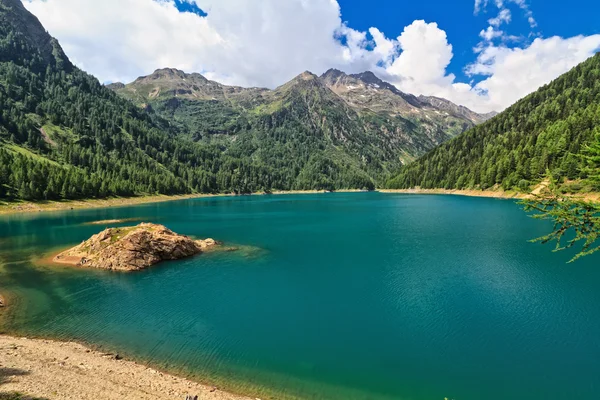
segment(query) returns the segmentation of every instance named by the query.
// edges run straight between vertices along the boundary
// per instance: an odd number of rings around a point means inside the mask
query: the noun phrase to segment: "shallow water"
[[[8,290],[19,299],[7,324],[10,331],[91,342],[180,373],[194,374],[219,386],[267,398],[340,399],[453,399],[460,400],[553,399],[564,400],[596,398],[600,389],[600,256],[595,256],[567,265],[572,253],[551,253],[552,248],[526,242],[549,231],[549,224],[528,218],[513,201],[475,198],[368,193],[207,198],[120,208],[0,217],[0,290]],[[215,253],[161,265],[139,273],[126,274],[43,266],[38,260],[57,250],[78,243],[104,228],[89,221],[136,218],[165,225],[179,233],[200,237],[210,237],[244,247],[236,253]]]

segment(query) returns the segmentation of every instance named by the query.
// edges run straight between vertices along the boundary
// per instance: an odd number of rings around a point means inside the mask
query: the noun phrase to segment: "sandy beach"
[[[125,399],[148,400],[183,400],[188,396],[198,396],[198,400],[246,400],[250,398],[227,393],[212,387],[199,384],[186,379],[173,376],[133,362],[121,359],[113,354],[107,354],[92,350],[80,344],[39,339],[31,339],[0,335],[0,399],[21,398],[9,396],[18,393],[35,399],[86,400],[120,400]]]
[[[444,189],[383,189],[378,191],[381,193],[418,194],[455,195],[461,196],[494,198],[513,199],[527,199],[532,197],[531,194],[520,193],[515,191],[491,190],[466,190]],[[574,195],[570,197],[592,202],[600,202],[600,193],[595,192],[581,195]],[[532,193],[536,193],[535,189]]]

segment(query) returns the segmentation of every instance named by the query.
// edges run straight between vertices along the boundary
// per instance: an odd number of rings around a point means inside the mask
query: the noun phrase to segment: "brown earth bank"
[[[503,198],[506,199],[526,199],[533,198],[533,195],[538,194],[543,187],[538,185],[532,192],[532,194],[522,193],[514,191],[505,191],[501,189],[493,190],[468,190],[446,189],[421,189],[417,188],[413,189],[391,189],[379,190],[379,192],[384,193],[418,194],[432,194],[455,195],[474,197]],[[567,196],[576,199],[592,202],[600,202],[600,193],[593,192],[592,193],[565,195]]]
[[[102,353],[76,343],[24,338],[0,335],[0,399],[26,399],[30,398],[54,400],[120,400],[125,399],[148,400],[185,400],[187,396],[198,396],[198,400],[249,400],[250,398],[224,392],[214,387],[204,385],[168,374],[130,361],[122,360],[118,355]]]
[[[162,225],[143,223],[133,227],[108,228],[80,244],[57,255],[52,259],[55,263],[108,270],[133,271],[144,269],[162,261],[175,260],[193,256],[213,248],[219,244],[214,239],[194,240],[186,236],[177,234]]]
[[[234,196],[237,194],[231,193],[226,193],[222,194],[208,194],[174,195],[172,196],[164,195],[130,197],[120,197],[104,199],[96,199],[74,200],[32,202],[26,201],[4,201],[0,200],[0,215],[5,215],[54,211],[61,211],[79,209],[118,207],[133,205],[154,203],[197,198],[206,198],[215,197]],[[325,191],[310,190],[312,191],[276,191],[268,193],[255,193],[251,195],[265,195],[270,194],[274,195],[295,194],[310,194],[325,193]],[[349,190],[338,190],[337,192],[344,193],[361,192],[364,190]]]
[[[528,194],[511,191],[495,190],[467,190],[445,189],[425,189],[416,188],[412,189],[384,189],[379,191],[383,193],[418,194],[432,194],[455,195],[475,197],[503,198],[512,199],[524,199],[530,197]]]

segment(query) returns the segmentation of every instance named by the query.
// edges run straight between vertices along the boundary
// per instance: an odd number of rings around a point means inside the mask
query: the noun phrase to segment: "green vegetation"
[[[165,110],[171,106],[173,123],[168,122],[152,109],[145,111],[103,86],[93,77],[73,66],[57,44],[18,0],[0,0],[0,143],[0,199],[50,200],[92,198],[149,194],[172,194],[233,192],[242,193],[278,190],[372,188],[400,163],[393,150],[374,135],[365,135],[358,131],[356,122],[344,118],[343,102],[334,103],[317,87],[300,83],[287,89],[269,112],[254,112],[253,123],[249,125],[237,111],[209,102],[182,105],[197,108],[185,113],[194,116],[193,120],[180,121],[177,116],[180,107],[164,104]],[[207,134],[210,138],[200,141]]]
[[[341,83],[306,72],[275,90],[226,86],[209,80],[198,74],[187,74],[182,71],[166,68],[126,85],[121,84],[110,86],[122,97],[130,100],[157,118],[168,120],[179,133],[197,144],[219,146],[226,152],[259,164],[275,174],[284,174],[282,177],[273,176],[280,188],[305,189],[366,188],[382,185],[402,163],[411,161],[436,146],[475,124],[467,117],[442,111],[413,99],[416,105],[409,104],[396,89],[389,89],[373,75],[380,89],[376,92],[366,87],[366,83],[358,78],[339,73],[346,81]],[[362,89],[344,93],[348,85]],[[341,90],[343,96],[334,91]]]
[[[554,81],[521,100],[501,114],[433,150],[419,160],[400,170],[399,174],[388,182],[388,188],[408,188],[483,189],[498,187],[508,190],[514,189],[525,192],[529,191],[533,184],[540,182],[549,170],[553,179],[562,184],[575,180],[585,180],[589,173],[580,154],[588,146],[599,146],[594,138],[600,134],[600,55],[596,55]],[[600,182],[588,180],[585,185],[565,186],[566,190],[581,190],[596,191],[600,189]]]
[[[535,240],[543,243],[556,242],[555,252],[573,247],[578,243],[582,244],[582,250],[570,261],[572,262],[584,256],[600,251],[600,245],[596,242],[600,241],[600,205],[585,201],[564,196],[557,187],[555,182],[551,180],[550,186],[542,193],[533,199],[521,202],[527,211],[535,212],[533,218],[554,220],[554,228],[551,233]],[[597,185],[600,180],[600,134],[598,140],[583,151],[584,170],[588,177],[588,181],[593,185]]]

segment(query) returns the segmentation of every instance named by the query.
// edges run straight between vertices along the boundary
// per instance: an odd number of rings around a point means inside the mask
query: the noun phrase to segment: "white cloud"
[[[487,29],[481,31],[479,35],[480,37],[487,41],[491,41],[496,38],[501,37],[503,36],[503,32],[499,30],[494,29],[494,27],[489,25]]]
[[[512,48],[491,46],[480,53],[477,61],[468,67],[467,72],[473,75],[484,75],[489,77],[475,85],[474,90],[488,93],[484,97],[490,106],[500,109],[511,104],[579,64],[595,53],[600,47],[600,34],[591,36],[578,36],[566,39],[555,37],[544,39],[539,38],[534,40],[530,46],[525,48]]]
[[[472,76],[485,76],[483,80],[476,84],[457,82],[455,75],[447,73],[447,68],[452,58],[452,46],[448,43],[445,32],[434,23],[427,24],[423,21],[416,21],[406,28],[398,40],[402,51],[395,60],[378,71],[381,76],[395,84],[399,89],[407,92],[442,97],[480,112],[500,111],[587,59],[600,49],[600,35],[571,37],[567,39],[556,37],[546,39],[536,38],[530,46],[509,48],[503,45],[495,46],[491,44],[481,49],[476,61],[467,67],[467,73]],[[482,35],[498,35],[498,32],[482,31]]]
[[[346,64],[354,55],[345,53],[346,49],[334,39],[334,33],[343,28],[338,2],[334,0],[296,0],[292,1],[264,0],[259,5],[243,0],[202,0],[202,8],[209,14],[205,19],[191,13],[180,13],[170,0],[155,1],[149,0],[26,0],[25,6],[39,17],[50,33],[56,36],[76,63],[105,81],[128,80],[161,67],[175,67],[190,71],[209,72],[230,82],[246,85],[274,86],[307,69],[319,72],[331,66]],[[357,35],[346,28],[346,33]]]
[[[504,23],[509,23],[511,20],[511,13],[509,9],[503,8],[505,9],[501,9],[497,17],[488,20],[488,23],[492,26],[497,28],[498,27]]]
[[[516,5],[523,11],[524,15],[532,29],[537,27],[537,23],[531,10],[529,5],[526,0],[507,0],[506,2],[503,0],[495,0],[494,4],[500,11],[498,17],[489,20],[490,25],[498,27],[503,22],[510,22],[510,12],[506,6],[508,2]],[[482,11],[486,11],[489,1],[487,0],[475,0],[474,11],[475,15],[479,14]],[[504,12],[504,17],[508,16],[508,20],[502,20],[501,17]]]
[[[469,74],[483,76],[484,80],[476,85],[460,82],[447,69],[453,57],[453,50],[445,32],[435,23],[414,20],[396,39],[387,38],[383,32],[374,27],[365,32],[354,30],[342,22],[338,0],[261,0],[260,5],[246,0],[202,0],[199,6],[209,14],[206,18],[178,11],[171,0],[25,0],[26,7],[38,16],[50,33],[58,38],[67,53],[76,64],[104,81],[130,81],[164,66],[203,73],[209,78],[229,84],[276,87],[306,69],[319,74],[332,67],[351,73],[371,70],[406,92],[443,97],[478,111],[500,110],[589,57],[600,45],[600,36],[540,39],[523,48],[509,48],[493,44],[491,40],[501,34],[498,26],[510,21],[510,14],[501,12],[509,1],[530,10],[524,0],[494,0],[494,5],[500,9],[498,16],[490,20],[490,27],[480,33],[487,42],[478,49],[478,59],[468,67]],[[488,4],[488,0],[476,0],[476,9],[481,10]]]

